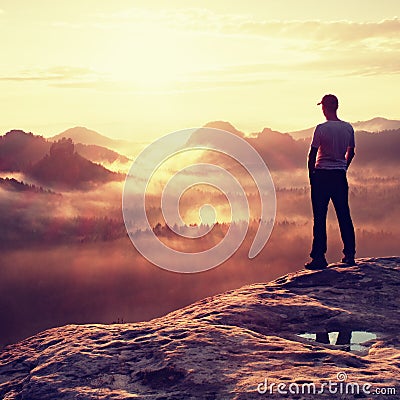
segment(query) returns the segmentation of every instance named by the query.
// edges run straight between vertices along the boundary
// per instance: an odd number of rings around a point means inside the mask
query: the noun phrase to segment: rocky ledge
[[[0,356],[0,399],[57,399],[238,399],[269,398],[304,399],[369,398],[400,398],[399,301],[400,275],[400,257],[357,259],[357,266],[344,268],[342,264],[332,264],[325,270],[315,272],[302,270],[282,277],[270,283],[254,284],[205,299],[155,320],[140,323],[105,325],[71,325],[48,330],[4,349]],[[357,343],[370,339],[357,348]]]

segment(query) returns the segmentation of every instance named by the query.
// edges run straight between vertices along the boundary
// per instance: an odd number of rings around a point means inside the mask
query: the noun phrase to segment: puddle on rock
[[[298,334],[297,336],[318,342],[333,345],[339,345],[344,346],[348,345],[350,351],[359,353],[360,352],[364,353],[368,351],[369,346],[364,346],[363,343],[378,337],[378,334],[370,332],[364,331],[336,331],[332,332],[306,333]]]

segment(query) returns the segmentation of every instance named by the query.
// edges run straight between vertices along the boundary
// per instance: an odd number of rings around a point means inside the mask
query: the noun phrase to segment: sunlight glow
[[[109,71],[113,79],[125,81],[132,84],[134,89],[144,91],[150,91],[174,88],[173,84],[180,81],[183,75],[193,68],[188,40],[182,40],[182,35],[175,32],[163,26],[158,26],[154,23],[143,23],[133,26],[129,25],[118,30],[107,48],[109,58],[105,65]]]
[[[20,3],[4,0],[2,6],[0,31],[11,40],[2,42],[2,64],[0,68],[0,99],[3,105],[1,130],[6,131],[16,127],[51,136],[76,125],[89,127],[110,136],[149,142],[167,133],[190,126],[198,126],[214,120],[230,121],[242,131],[253,132],[268,127],[284,132],[300,130],[314,125],[323,118],[315,103],[323,93],[334,92],[340,97],[344,112],[341,118],[354,122],[380,116],[397,119],[398,55],[399,25],[394,2],[381,7],[370,5],[366,8],[357,0],[333,10],[322,7],[306,7],[294,1],[272,4],[268,2],[253,2],[251,8],[224,0],[193,8],[178,0],[139,2],[134,7],[124,0],[94,1],[46,2],[46,7],[27,2],[21,7]]]
[[[212,225],[216,222],[216,214],[215,210],[213,206],[209,204],[205,204],[200,208],[199,213],[201,224]]]

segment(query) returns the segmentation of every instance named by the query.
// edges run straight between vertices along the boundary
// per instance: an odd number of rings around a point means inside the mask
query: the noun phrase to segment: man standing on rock
[[[311,187],[311,196],[314,220],[312,250],[310,254],[312,261],[306,264],[304,268],[313,270],[324,269],[328,265],[325,256],[327,249],[326,219],[329,202],[332,198],[338,220],[342,239],[344,245],[342,262],[349,265],[355,265],[355,235],[348,202],[348,185],[346,172],[354,156],[355,141],[353,127],[348,123],[337,118],[338,100],[335,95],[329,94],[324,96],[318,105],[322,104],[322,109],[327,121],[318,125],[315,129],[308,158],[308,168]]]

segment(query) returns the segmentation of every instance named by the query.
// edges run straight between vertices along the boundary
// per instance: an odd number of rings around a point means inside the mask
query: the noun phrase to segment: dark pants
[[[320,169],[313,172],[311,179],[311,196],[314,219],[312,251],[310,255],[313,259],[318,258],[323,258],[327,250],[326,220],[329,201],[332,199],[338,220],[342,239],[344,246],[343,253],[349,257],[354,257],[355,253],[355,234],[348,203],[348,185],[345,170],[326,170]]]

